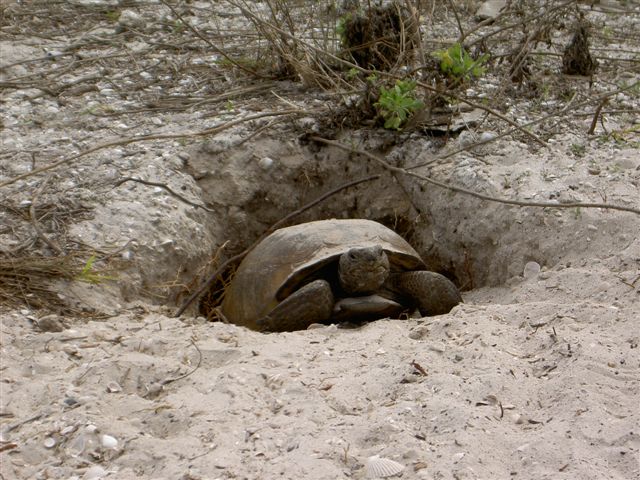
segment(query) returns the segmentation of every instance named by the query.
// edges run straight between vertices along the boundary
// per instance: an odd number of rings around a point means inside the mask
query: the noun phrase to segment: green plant
[[[582,216],[582,212],[580,208],[581,207],[576,207],[575,211],[574,212],[574,219],[579,220]]]
[[[570,149],[574,156],[578,157],[582,157],[585,155],[586,151],[586,146],[582,144],[577,144],[573,143],[575,144],[571,144]]]
[[[118,21],[121,14],[121,12],[116,10],[112,11],[108,11],[104,13],[108,21],[114,23]]]
[[[178,34],[182,33],[186,30],[186,26],[185,25],[182,21],[178,20],[176,20],[175,22],[174,20],[172,31],[174,34]]]
[[[405,80],[397,80],[395,86],[389,89],[381,87],[379,99],[374,105],[380,114],[385,119],[384,127],[388,129],[400,130],[410,116],[420,109],[424,107],[424,103],[415,97],[415,92],[416,82]]]
[[[344,45],[346,44],[346,28],[347,22],[351,20],[352,15],[348,13],[338,19],[336,27],[336,33],[341,43]]]
[[[635,140],[640,132],[640,125],[634,125],[630,127],[606,132],[598,137],[598,141],[601,145],[610,142],[619,145],[623,145],[632,148],[640,148],[640,141]]]
[[[481,76],[485,71],[484,65],[490,55],[485,54],[477,59],[473,59],[460,43],[456,43],[447,49],[440,50],[433,52],[433,56],[440,60],[440,68],[443,73],[459,81],[467,81]]]
[[[244,67],[250,70],[256,71],[267,66],[262,62],[247,56],[238,56],[236,57],[220,57],[213,62],[220,67],[225,68],[232,69],[238,66]]]
[[[357,78],[358,74],[359,74],[359,70],[355,68],[351,68],[351,69],[347,71],[346,76],[348,80],[352,80],[356,78]]]
[[[108,280],[115,280],[116,277],[107,276],[98,274],[93,271],[94,264],[96,259],[96,255],[92,255],[87,261],[79,274],[77,275],[76,280],[83,281],[88,283],[97,284],[103,281]]]

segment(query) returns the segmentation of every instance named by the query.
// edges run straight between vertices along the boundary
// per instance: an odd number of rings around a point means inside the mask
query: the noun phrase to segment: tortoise
[[[374,221],[362,219],[331,219],[304,223],[276,230],[255,246],[242,261],[225,293],[221,311],[228,321],[259,331],[288,331],[306,329],[310,324],[347,321],[365,321],[380,318],[397,316],[405,310],[418,308],[423,316],[446,314],[462,300],[459,291],[453,283],[442,275],[427,270],[421,257],[405,240],[392,230]]]

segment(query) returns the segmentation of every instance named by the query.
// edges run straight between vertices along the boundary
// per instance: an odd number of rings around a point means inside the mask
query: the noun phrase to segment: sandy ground
[[[317,215],[411,217],[416,223],[411,240],[424,255],[434,254],[466,288],[464,302],[447,315],[409,320],[380,320],[352,330],[328,326],[298,332],[263,334],[203,318],[192,310],[174,319],[175,303],[209,271],[205,267],[224,241],[235,238],[238,250],[276,219],[300,205],[298,178],[304,178],[311,198],[337,182],[366,173],[368,166],[360,162],[345,176],[341,157],[304,150],[288,127],[237,145],[267,121],[238,127],[207,141],[164,139],[105,148],[52,172],[47,188],[35,195],[46,175],[28,177],[1,189],[0,244],[7,253],[34,235],[27,212],[32,201],[41,209],[86,207],[92,214],[51,225],[42,220],[50,237],[118,252],[117,279],[92,284],[69,280],[53,286],[64,301],[90,315],[59,314],[23,307],[0,309],[0,479],[338,479],[391,478],[441,480],[539,479],[632,480],[640,476],[640,215],[601,209],[517,209],[427,188],[396,192],[389,181],[337,199]],[[533,200],[602,201],[640,208],[640,160],[636,114],[609,115],[601,126],[621,137],[584,136],[592,117],[584,116],[543,131],[549,148],[536,149],[509,137],[456,156],[449,163],[418,172],[494,195]],[[111,90],[118,76],[92,90],[57,101],[28,86],[3,92],[1,182],[103,142],[134,135],[175,133],[211,127],[253,110],[218,111],[216,116],[166,111],[116,116],[87,116],[86,109],[129,108],[138,104]],[[2,41],[3,65],[42,56],[42,49],[55,50],[61,43],[23,36]],[[387,157],[407,158],[409,152],[433,152],[434,143],[414,135]],[[162,188],[118,180],[128,176],[160,182],[208,210],[183,202]],[[638,98],[620,93],[611,108],[637,109]],[[33,73],[29,63],[3,70],[4,80]],[[530,103],[513,112],[524,124]],[[275,158],[276,168],[266,171],[263,158]],[[542,270],[525,271],[525,265],[533,260]],[[475,133],[494,132],[495,125],[484,125]],[[452,150],[469,140],[452,140]]]
[[[633,479],[639,474],[639,376],[638,291],[623,282],[626,273],[602,265],[558,268],[508,287],[481,289],[465,296],[466,303],[447,315],[434,318],[401,321],[381,320],[351,331],[332,326],[300,332],[264,335],[239,327],[195,319],[172,319],[155,310],[125,313],[101,322],[75,323],[62,333],[36,333],[31,322],[19,312],[3,315],[3,414],[8,417],[3,440],[17,444],[16,450],[3,453],[3,478],[68,478],[73,474],[91,478],[92,469],[102,468],[114,478],[310,478],[366,478],[363,466],[372,455],[392,459],[405,467],[402,478]],[[114,448],[101,447],[105,434],[118,440]],[[639,257],[638,242],[626,254]]]

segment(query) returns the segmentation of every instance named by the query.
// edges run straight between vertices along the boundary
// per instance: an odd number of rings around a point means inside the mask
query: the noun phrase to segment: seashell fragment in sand
[[[401,464],[393,460],[375,455],[368,458],[365,463],[365,473],[367,478],[372,479],[389,478],[398,475],[406,468]]]
[[[118,443],[117,439],[112,436],[104,434],[101,438],[101,443],[103,448],[108,449],[113,449],[117,448]]]
[[[106,389],[108,393],[117,393],[122,391],[122,387],[116,382],[112,381],[107,384],[107,385]]]

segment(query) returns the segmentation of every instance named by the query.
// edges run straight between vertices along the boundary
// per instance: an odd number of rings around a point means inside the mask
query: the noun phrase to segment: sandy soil
[[[118,262],[99,264],[118,278],[99,282],[59,281],[51,287],[75,314],[16,305],[0,309],[0,479],[377,479],[382,464],[402,479],[547,479],[630,480],[640,477],[640,215],[603,209],[528,209],[502,205],[390,178],[345,194],[300,219],[353,216],[403,219],[410,240],[433,267],[448,273],[465,287],[464,302],[447,315],[406,320],[380,320],[352,330],[329,325],[300,332],[264,334],[203,318],[194,308],[174,319],[175,305],[210,272],[220,245],[231,238],[227,256],[243,248],[271,223],[332,186],[375,170],[372,164],[329,149],[319,151],[298,142],[301,123],[314,125],[315,119],[302,118],[245,141],[268,120],[241,125],[209,139],[155,139],[104,148],[52,171],[47,187],[39,190],[48,174],[30,176],[1,188],[0,243],[4,257],[33,239],[30,250],[51,253],[29,223],[29,205],[59,215],[57,224],[40,217],[45,233],[65,248],[85,244],[115,254]],[[416,170],[424,175],[491,195],[540,201],[608,202],[640,209],[640,156],[638,132],[638,98],[629,93],[615,96],[612,108],[632,112],[606,116],[596,136],[585,136],[592,117],[578,116],[538,132],[549,146],[535,149],[522,138],[505,138],[454,156],[449,162]],[[258,95],[242,105],[213,112],[156,111],[109,116],[87,115],[87,110],[132,108],[159,94],[154,89],[123,95],[120,73],[102,72],[108,80],[85,92],[54,99],[31,85],[4,91],[0,183],[107,141],[140,135],[198,131],[252,112],[253,105],[273,100]],[[342,134],[403,167],[432,157],[438,143],[415,133],[387,149],[388,132]],[[3,66],[38,57],[71,41],[68,37],[46,40],[26,33],[1,40]],[[2,70],[3,81],[34,73],[38,64],[19,64]],[[326,102],[285,84],[276,87],[296,101]],[[530,102],[521,102],[511,112],[524,123],[538,114]],[[131,176],[170,186],[183,200],[158,186],[117,181]],[[637,9],[624,19],[617,15],[610,24],[622,28],[640,21]],[[169,87],[158,73],[157,82],[170,94],[185,86],[173,78]],[[473,134],[495,134],[499,126],[486,121]],[[463,135],[445,147],[454,150],[470,140]],[[588,88],[585,79],[574,80],[576,90]],[[143,47],[127,38],[129,52]],[[96,73],[94,64],[77,75]],[[65,67],[62,59],[45,70]],[[144,15],[159,15],[152,4]],[[595,11],[596,20],[611,18]]]

